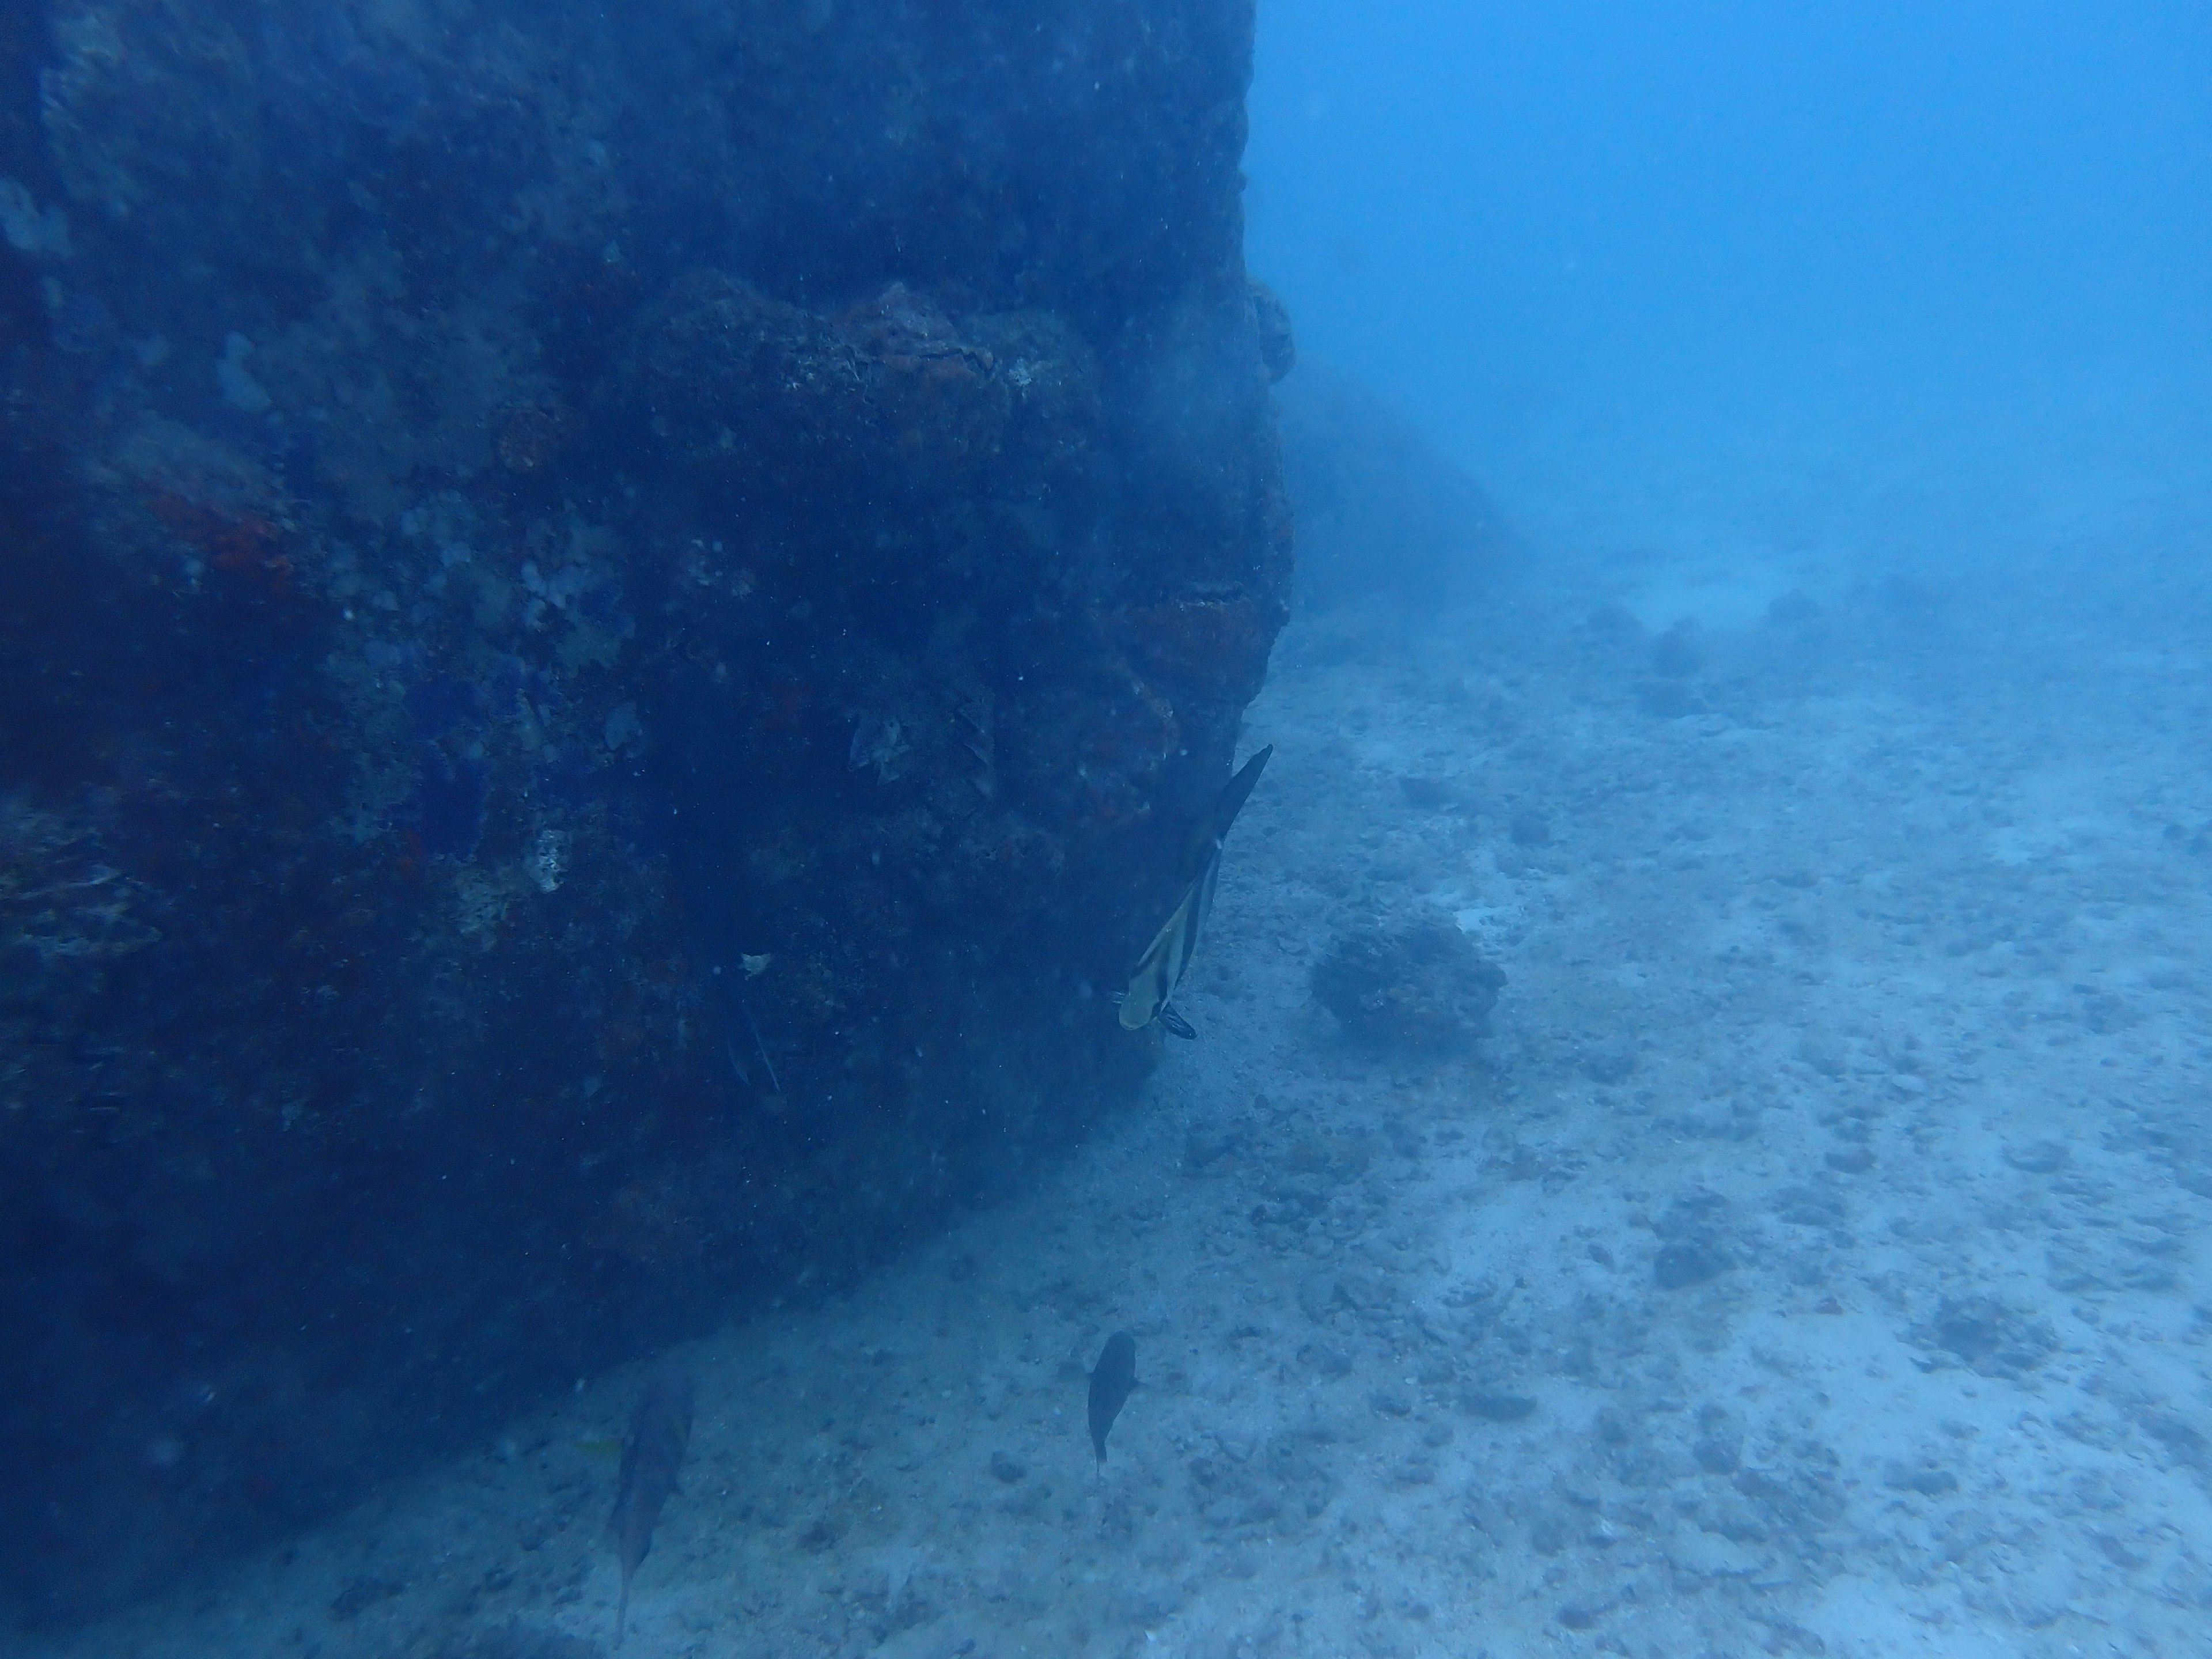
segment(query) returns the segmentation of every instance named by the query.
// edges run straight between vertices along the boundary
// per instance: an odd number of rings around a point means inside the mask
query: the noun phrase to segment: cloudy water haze
[[[2212,15],[2188,4],[1320,4],[1312,0],[19,0],[0,17],[0,1659],[2199,1659],[2212,1644]]]
[[[1946,4],[1396,6],[1376,12],[1279,0],[1264,11],[1254,94],[1248,258],[1289,301],[1307,352],[1364,376],[1556,540],[1589,552],[1649,550],[1848,570],[1978,562],[2058,548],[2130,564],[2184,556],[2212,486],[2212,225],[2199,206],[2212,189],[2212,20],[2191,5]]]

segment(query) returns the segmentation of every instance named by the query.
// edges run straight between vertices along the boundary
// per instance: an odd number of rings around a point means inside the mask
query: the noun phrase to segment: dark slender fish
[[[1180,873],[1186,884],[1178,902],[1133,970],[1128,988],[1119,998],[1119,1022],[1125,1030],[1139,1030],[1156,1019],[1175,1035],[1188,1038],[1196,1034],[1170,1003],[1197,948],[1215,896],[1224,839],[1272,754],[1272,744],[1255,752],[1224,787],[1208,811],[1194,825]]]
[[[1089,1374],[1088,1421],[1097,1457],[1103,1468],[1108,1433],[1138,1381],[1134,1375],[1134,1336],[1126,1331],[1115,1333],[1108,1340],[1093,1370]]]
[[[667,1496],[680,1491],[677,1480],[688,1445],[693,1419],[694,1389],[690,1373],[673,1365],[655,1374],[635,1409],[623,1452],[617,1492],[606,1534],[620,1557],[621,1588],[617,1617],[617,1646],[623,1640],[631,1578],[649,1551],[653,1529]]]

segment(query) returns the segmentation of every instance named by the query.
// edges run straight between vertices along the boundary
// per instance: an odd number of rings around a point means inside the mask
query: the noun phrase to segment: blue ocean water
[[[1236,257],[1236,112],[1249,14],[1234,0],[588,8],[471,0],[246,8],[58,0],[1,29],[0,224],[0,524],[47,562],[2,572],[0,1307],[26,1338],[0,1360],[1,1652],[91,1659],[283,1654],[585,1659],[594,1654],[1395,1656],[2195,1653],[2212,1616],[2212,15],[2185,4],[1259,5],[1245,167],[1244,289]],[[1177,1039],[1111,1012],[1133,950],[1165,937]]]
[[[1297,317],[1303,349],[1377,386],[1549,538],[1590,554],[1814,564],[1844,580],[1877,567],[2004,568],[2016,558],[2064,549],[2111,567],[2202,558],[2212,410],[2212,226],[2200,208],[2212,183],[2212,21],[2194,4],[1634,4],[1581,0],[1539,8],[1407,4],[1375,12],[1279,0],[1265,8],[1253,102],[1249,257]]]

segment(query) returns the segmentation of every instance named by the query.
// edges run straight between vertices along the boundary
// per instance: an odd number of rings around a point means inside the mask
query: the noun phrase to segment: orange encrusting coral
[[[201,552],[214,569],[261,584],[271,597],[289,597],[296,567],[283,548],[289,532],[283,523],[251,510],[231,512],[194,502],[170,490],[152,491],[148,505],[156,518],[174,535]]]

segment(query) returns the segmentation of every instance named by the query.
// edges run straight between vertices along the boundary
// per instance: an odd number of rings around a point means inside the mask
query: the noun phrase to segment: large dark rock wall
[[[1241,266],[1240,173],[1249,0],[790,0],[604,8],[578,0],[23,0],[0,36],[0,1601],[15,1620],[76,1617],[342,1501],[368,1477],[459,1442],[548,1388],[762,1297],[834,1285],[1126,1099],[1152,1057],[1103,1000],[1166,907],[1178,831],[1219,782],[1285,606],[1289,542],[1257,313]]]

